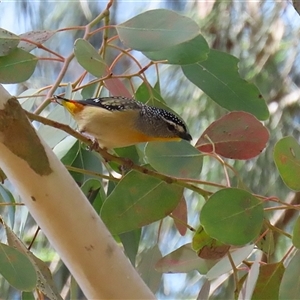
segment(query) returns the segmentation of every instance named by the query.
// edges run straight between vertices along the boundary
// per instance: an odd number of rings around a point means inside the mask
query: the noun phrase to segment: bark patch
[[[0,110],[0,138],[2,143],[16,155],[26,161],[35,172],[40,175],[49,175],[52,171],[49,164],[49,161],[44,148],[34,129],[28,120],[21,106],[15,97],[11,97],[6,103],[4,109]]]

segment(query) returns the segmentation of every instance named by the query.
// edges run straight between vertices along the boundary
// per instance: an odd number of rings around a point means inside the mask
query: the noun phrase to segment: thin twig
[[[239,282],[237,273],[237,269],[230,253],[230,251],[228,251],[227,254],[229,261],[232,267],[234,280],[235,284],[235,289],[234,293],[236,294],[237,297],[238,289],[238,285],[239,287],[238,282]],[[235,297],[236,299],[238,298],[236,297]]]
[[[79,168],[67,165],[65,165],[66,169],[69,169],[67,170],[71,171],[87,175],[93,176],[112,181],[118,182],[120,179],[117,178],[112,176],[105,175],[100,173],[87,170],[86,170]]]
[[[296,248],[292,245],[283,257],[280,262],[283,263],[284,263],[284,262],[290,254],[290,253]]]
[[[34,242],[35,241],[38,234],[40,230],[40,227],[38,226],[37,230],[36,230],[32,240],[29,246],[28,245],[28,250],[30,250]]]
[[[21,41],[31,44],[35,45],[36,47],[52,54],[58,57],[60,59],[58,60],[62,62],[64,61],[64,57],[59,54],[56,52],[44,46],[43,44],[35,42],[29,39],[23,38],[21,38]]]
[[[205,134],[205,138],[211,143],[213,149],[212,151],[214,155],[217,159],[222,165],[224,170],[225,178],[226,178],[227,186],[230,187],[231,185],[230,181],[226,167],[226,164],[224,160],[216,153],[215,149],[215,145],[212,140],[211,140],[207,134]]]

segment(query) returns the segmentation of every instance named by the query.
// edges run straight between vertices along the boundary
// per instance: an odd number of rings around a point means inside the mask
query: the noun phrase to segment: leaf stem
[[[170,215],[169,213],[169,217],[170,217],[177,222],[186,227],[191,231],[194,232],[196,232],[196,229],[191,226],[183,221],[177,217],[175,216],[171,213]]]
[[[279,228],[273,225],[268,221],[270,220],[265,220],[264,222],[267,227],[272,230],[289,238],[290,239],[292,239],[292,235],[291,235]]]

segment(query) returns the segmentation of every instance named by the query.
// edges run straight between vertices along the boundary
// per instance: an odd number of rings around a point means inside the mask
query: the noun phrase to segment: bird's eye
[[[172,124],[168,124],[167,126],[168,130],[173,131],[175,130],[175,126]]]

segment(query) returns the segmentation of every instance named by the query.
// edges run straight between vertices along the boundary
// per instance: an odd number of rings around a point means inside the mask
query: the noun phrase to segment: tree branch
[[[125,158],[119,157],[114,155],[99,147],[93,147],[94,145],[92,141],[83,135],[73,129],[67,125],[54,121],[26,111],[26,113],[29,119],[37,121],[45,125],[48,125],[57,128],[66,132],[87,145],[92,146],[94,151],[98,152],[106,161],[113,161],[129,170],[132,169],[137,171],[154,177],[166,182],[170,184],[175,184],[182,187],[187,188],[202,195],[206,200],[212,193],[190,183],[186,182],[181,178],[172,177],[157,172],[142,166],[134,164],[133,162]]]

